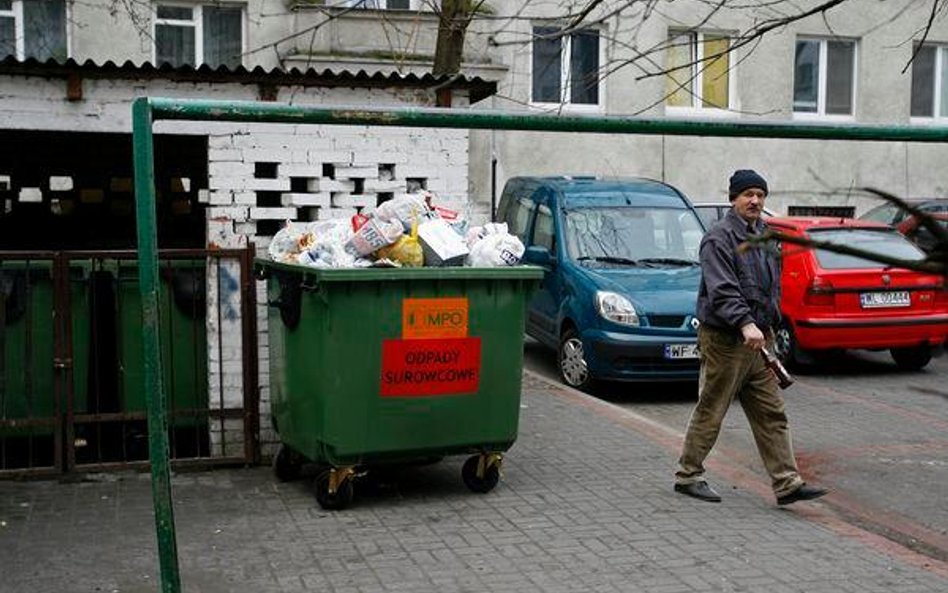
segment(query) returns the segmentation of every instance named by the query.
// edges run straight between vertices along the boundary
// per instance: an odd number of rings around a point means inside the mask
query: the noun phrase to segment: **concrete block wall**
[[[208,138],[209,178],[207,192],[201,195],[208,203],[208,242],[210,247],[239,248],[253,242],[260,257],[266,257],[271,236],[288,220],[309,221],[371,212],[380,202],[422,187],[435,193],[441,206],[467,212],[468,164],[468,132],[464,130],[420,130],[342,126],[298,126],[258,124],[244,125],[232,131],[211,133]],[[242,378],[239,315],[236,320],[214,314],[215,323],[209,325],[212,395],[223,387],[225,406],[238,405],[242,389]],[[256,283],[257,297],[261,445],[264,457],[273,453],[278,442],[270,416],[269,359],[265,283]],[[243,447],[240,425],[214,425],[212,440],[214,454],[236,454],[232,447]],[[220,273],[229,277],[218,279],[216,271],[208,276],[209,303],[217,302],[219,279],[228,285],[237,270],[223,265]],[[230,294],[221,293],[221,306],[228,307]],[[226,345],[221,350],[215,346],[218,342]]]

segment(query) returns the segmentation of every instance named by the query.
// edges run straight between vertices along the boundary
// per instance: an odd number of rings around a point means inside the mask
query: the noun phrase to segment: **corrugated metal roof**
[[[173,66],[167,63],[158,66],[148,63],[136,64],[128,60],[120,65],[110,61],[100,64],[88,59],[81,63],[71,58],[62,63],[52,59],[43,62],[32,58],[20,61],[10,55],[0,61],[0,74],[63,78],[75,74],[83,77],[121,79],[164,79],[182,82],[232,82],[248,84],[293,85],[307,86],[371,88],[389,87],[468,90],[472,104],[496,93],[498,83],[477,77],[424,75],[357,71],[358,72],[292,68],[287,70],[278,68],[267,70],[259,66],[251,69],[242,66],[235,68],[202,66]]]

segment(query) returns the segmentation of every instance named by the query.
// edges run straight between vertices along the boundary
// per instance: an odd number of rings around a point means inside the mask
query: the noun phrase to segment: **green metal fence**
[[[379,126],[622,134],[776,138],[821,140],[894,141],[941,143],[948,141],[948,127],[878,126],[784,122],[742,122],[689,119],[592,116],[541,115],[465,109],[415,108],[312,107],[293,106],[269,103],[141,98],[132,103],[135,189],[139,261],[139,285],[142,299],[144,368],[153,492],[163,592],[180,592],[170,479],[167,418],[161,374],[158,317],[158,281],[154,165],[153,122],[159,119],[303,124],[365,125]]]

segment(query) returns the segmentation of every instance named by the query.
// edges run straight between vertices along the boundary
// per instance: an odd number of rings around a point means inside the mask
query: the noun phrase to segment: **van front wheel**
[[[582,340],[574,328],[570,328],[563,332],[558,351],[558,364],[560,376],[564,383],[574,388],[586,391],[592,390],[593,380],[589,372],[584,353]]]

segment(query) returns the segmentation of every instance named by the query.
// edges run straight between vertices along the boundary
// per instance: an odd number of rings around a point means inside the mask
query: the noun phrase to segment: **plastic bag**
[[[356,266],[356,259],[352,254],[348,253],[342,245],[337,243],[324,242],[317,245],[310,249],[299,254],[296,259],[296,263],[315,267],[326,268],[343,268]]]
[[[300,250],[282,261],[317,267],[334,268],[367,265],[352,254],[346,252],[345,245],[353,235],[349,221],[343,218],[338,218],[314,222],[297,224],[296,227],[302,227],[303,232],[298,235],[296,243]]]
[[[284,262],[294,261],[296,257],[304,248],[309,246],[311,240],[309,224],[287,221],[285,226],[275,234],[268,248],[268,255],[273,261]]]
[[[499,234],[508,234],[508,226],[506,222],[503,223],[487,223],[482,226],[477,226],[469,228],[465,234],[465,241],[469,248],[473,247],[476,243],[488,235]]]
[[[424,264],[424,256],[422,246],[418,239],[418,227],[417,222],[412,224],[410,235],[403,235],[391,245],[382,248],[377,251],[375,255],[381,259],[388,259],[398,263],[405,267],[422,267]]]
[[[505,232],[503,233],[494,233],[483,237],[474,244],[466,261],[467,265],[471,267],[494,267],[513,266],[518,264],[525,250],[524,246],[518,237]]]
[[[425,198],[422,194],[403,194],[397,196],[378,205],[373,213],[373,217],[382,221],[388,222],[398,220],[403,226],[403,230],[407,232],[410,230],[412,222],[418,215],[422,215],[429,210]]]
[[[367,256],[381,248],[393,243],[403,236],[404,231],[401,222],[397,220],[387,221],[372,218],[360,227],[346,243],[344,248],[352,254],[359,256]]]

